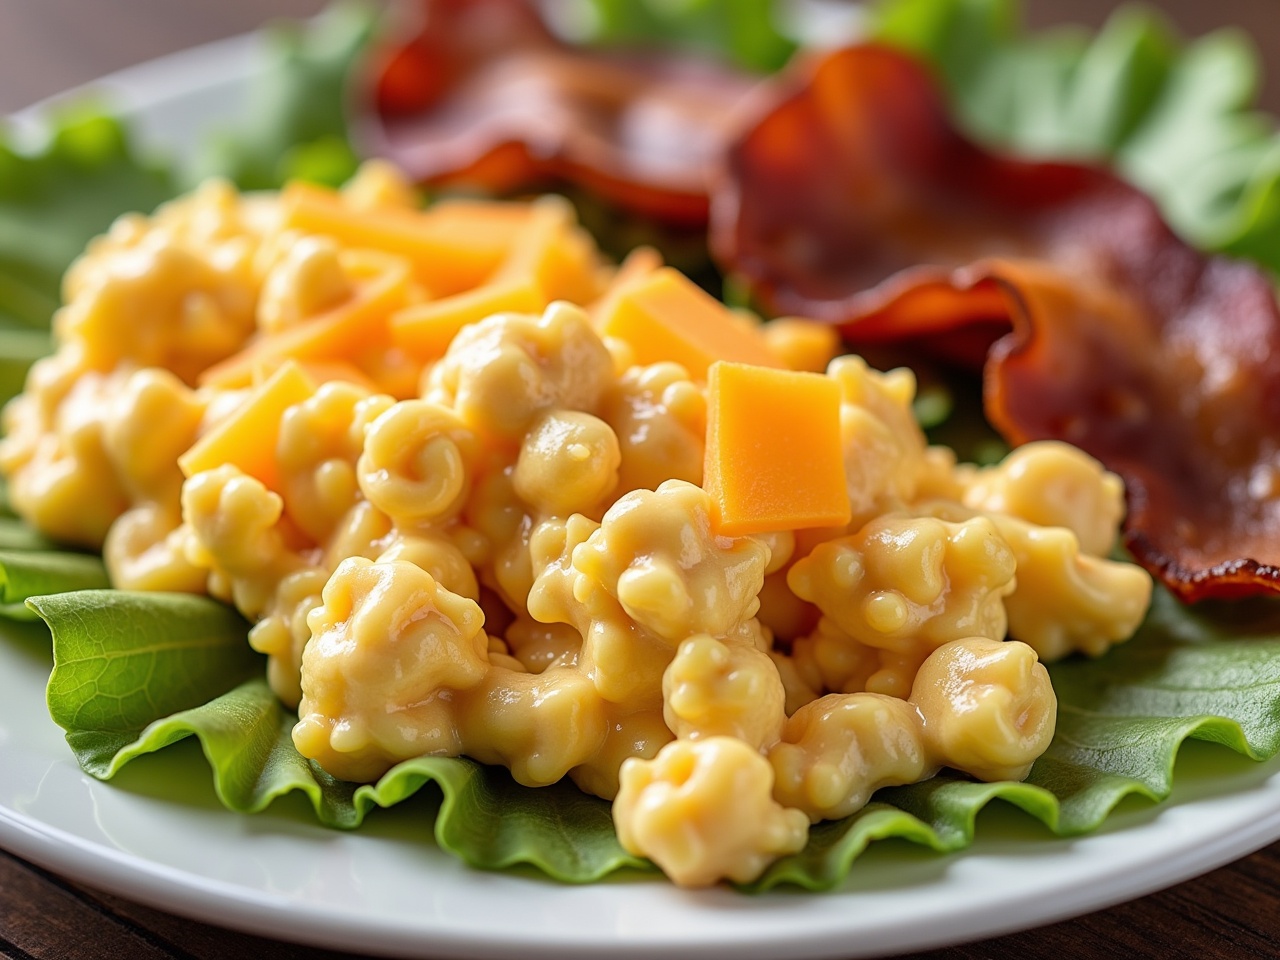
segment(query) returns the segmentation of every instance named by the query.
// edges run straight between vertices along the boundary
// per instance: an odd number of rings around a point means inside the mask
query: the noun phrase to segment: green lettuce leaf
[[[56,545],[23,522],[0,511],[0,551],[57,550]],[[36,595],[40,592],[61,592],[62,587],[51,591],[39,591],[27,596]]]
[[[9,549],[0,549],[0,616],[12,619],[33,619],[35,614],[26,604],[27,599],[45,594],[108,587],[109,583],[104,564],[99,557],[86,554],[38,549],[41,545],[37,535],[30,531],[25,545],[22,534],[29,529],[20,524],[0,524],[0,537],[8,536],[12,545]]]
[[[776,0],[609,0],[585,0],[586,14],[572,25],[576,40],[606,46],[654,45],[680,48],[701,52],[753,71],[768,72],[782,67],[795,51],[797,44],[782,31],[782,13]]]
[[[54,665],[46,694],[53,719],[84,742],[73,744],[79,756],[114,737],[136,731],[153,720],[204,704],[263,667],[260,660],[245,643],[246,624],[232,609],[207,598],[190,595],[91,589],[31,598],[28,605],[50,625],[54,639]]]
[[[359,162],[349,142],[346,112],[348,81],[378,22],[377,10],[372,4],[350,0],[333,4],[307,23],[287,22],[268,28],[269,51],[266,67],[251,85],[244,119],[233,129],[214,135],[192,173],[195,181],[211,175],[227,176],[244,189],[269,189],[295,178],[339,185],[353,173]]]
[[[210,764],[216,793],[229,809],[254,813],[291,791],[304,793],[322,824],[355,828],[373,807],[390,807],[432,783],[443,798],[434,827],[439,846],[475,866],[491,870],[527,863],[564,882],[590,882],[618,869],[644,865],[617,845],[607,803],[583,795],[567,782],[542,791],[522,788],[504,771],[462,759],[422,758],[401,763],[372,786],[338,782],[296,753],[289,733],[297,717],[282,708],[261,679],[261,661],[247,649],[243,620],[204,598],[91,590],[30,600],[52,631],[55,664],[48,691],[50,709],[84,770],[105,780],[134,758],[195,735]],[[1099,661],[1071,660],[1050,668],[1059,699],[1058,734],[1025,783],[976,783],[945,774],[923,784],[880,791],[870,806],[850,818],[815,826],[805,851],[775,863],[749,890],[765,890],[784,883],[822,890],[838,884],[871,841],[896,836],[938,851],[957,851],[973,841],[977,815],[991,800],[1002,799],[1026,811],[1060,836],[1094,830],[1124,797],[1134,794],[1156,802],[1169,795],[1177,750],[1188,737],[1219,743],[1257,760],[1280,752],[1280,603],[1266,602],[1188,610],[1162,592],[1138,636]]]
[[[53,129],[46,143],[34,152],[20,152],[0,130],[0,325],[45,329],[58,304],[61,275],[92,237],[104,231],[119,214],[133,210],[148,212],[175,193],[174,181],[167,170],[140,157],[122,123],[91,108],[82,107],[53,117]],[[30,360],[39,340],[6,340],[0,347],[19,351],[0,367],[0,389],[10,388],[15,361]]]
[[[34,361],[51,352],[52,346],[49,334],[41,330],[0,327],[0,406],[22,391],[28,370]]]
[[[263,662],[245,643],[247,625],[233,611],[208,599],[192,596],[90,590],[31,599],[30,604],[52,629],[54,661],[47,697],[52,718],[67,731],[67,740],[83,770],[107,780],[129,761],[195,734],[212,768],[216,793],[228,809],[259,812],[279,796],[299,790],[310,800],[319,821],[331,827],[354,828],[373,807],[389,807],[433,783],[443,796],[434,830],[440,846],[475,865],[493,870],[524,862],[566,882],[590,882],[622,867],[642,867],[645,863],[623,852],[615,839],[608,805],[587,796],[568,783],[533,791],[517,785],[506,771],[461,759],[421,758],[399,764],[374,785],[357,786],[330,777],[295,751],[290,734],[296,715],[282,708],[261,677]]]
[[[1029,34],[1019,28],[1020,7],[1016,0],[884,0],[873,11],[870,36],[911,51],[933,65],[945,84],[960,124],[980,141],[1024,155],[1111,161],[1122,174],[1157,200],[1172,226],[1195,245],[1252,258],[1280,273],[1280,139],[1274,121],[1253,110],[1260,74],[1257,53],[1247,35],[1228,28],[1183,45],[1157,11],[1131,7],[1120,8],[1094,37],[1072,27]]]
[[[85,771],[107,780],[129,761],[192,735],[198,738],[212,769],[216,793],[227,808],[246,813],[261,811],[278,797],[297,791],[308,799],[320,823],[343,830],[358,827],[372,808],[393,806],[432,784],[442,796],[434,827],[438,845],[468,863],[484,869],[501,869],[518,864],[532,865],[557,880],[574,883],[592,882],[622,867],[643,867],[646,863],[627,854],[616,841],[609,806],[565,783],[543,790],[531,790],[516,783],[505,770],[464,759],[427,757],[401,762],[373,785],[358,785],[333,779],[297,752],[290,735],[297,716],[282,707],[262,678],[246,681],[205,704],[158,720],[138,729],[89,730],[73,726],[68,731],[68,741]]]

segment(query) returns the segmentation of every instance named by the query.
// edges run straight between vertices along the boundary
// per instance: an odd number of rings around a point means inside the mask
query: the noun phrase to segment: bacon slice
[[[410,40],[387,54],[376,79],[374,112],[357,123],[357,135],[366,152],[389,157],[422,183],[508,193],[563,180],[582,185],[626,208],[678,226],[706,225],[708,176],[721,155],[733,110],[757,79],[705,59],[657,53],[597,54],[564,45],[549,32],[530,3],[519,0],[420,0],[421,27]]]
[[[1024,162],[991,155],[955,131],[933,81],[918,64],[891,50],[868,46],[836,52],[780,85],[754,125],[730,147],[727,175],[713,194],[712,245],[723,267],[744,278],[772,310],[836,322],[853,342],[875,342],[986,329],[999,321],[1007,332],[991,346],[984,366],[985,404],[990,421],[1013,443],[1055,437],[1077,444],[1125,478],[1130,502],[1123,537],[1132,554],[1185,600],[1280,591],[1280,314],[1271,280],[1254,266],[1197,253],[1172,234],[1149,199],[1104,170],[1078,165]]]

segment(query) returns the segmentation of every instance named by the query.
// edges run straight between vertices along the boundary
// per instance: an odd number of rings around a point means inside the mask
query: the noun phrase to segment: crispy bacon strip
[[[852,341],[871,342],[953,332],[999,320],[1012,329],[993,344],[984,368],[986,410],[993,424],[1012,442],[1060,438],[1082,447],[1125,479],[1130,500],[1124,540],[1134,556],[1186,600],[1280,591],[1280,314],[1271,280],[1254,266],[1197,253],[1172,234],[1149,199],[1104,170],[1082,166],[1023,162],[990,155],[956,132],[932,80],[918,64],[890,50],[870,46],[839,51],[789,79],[762,108],[762,119],[730,147],[727,176],[713,196],[712,246],[724,267],[744,277],[771,309],[838,322]]]
[[[706,223],[708,174],[721,155],[733,109],[756,82],[752,77],[704,59],[666,54],[595,54],[564,45],[549,32],[530,3],[521,0],[420,0],[421,28],[408,42],[388,53],[375,83],[376,111],[359,122],[357,133],[366,151],[388,157],[425,184],[475,187],[503,194],[561,179],[582,185],[628,209],[679,226],[700,226]]]

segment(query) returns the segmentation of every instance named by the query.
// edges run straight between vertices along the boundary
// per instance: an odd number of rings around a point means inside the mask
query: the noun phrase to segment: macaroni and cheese
[[[882,373],[836,350],[829,329],[795,317],[767,326],[724,308],[646,250],[611,268],[558,197],[526,203],[440,202],[424,210],[394,169],[371,162],[341,194],[297,185],[275,194],[243,195],[216,181],[148,216],[122,217],[69,271],[56,326],[58,352],[34,366],[25,393],[7,408],[0,460],[16,510],[48,535],[103,551],[115,587],[209,593],[245,614],[275,693],[298,713],[294,744],[336,778],[371,782],[400,761],[429,753],[501,764],[530,788],[567,778],[612,803],[619,841],[685,886],[754,879],[774,859],[804,846],[810,823],[856,812],[879,786],[914,783],[948,766],[983,780],[1022,779],[1053,736],[1056,700],[1043,662],[1075,652],[1098,655],[1136,630],[1151,594],[1142,570],[1107,558],[1123,511],[1121,482],[1079,451],[1058,442],[1027,444],[997,466],[977,469],[928,444],[912,416],[915,379],[906,369]]]

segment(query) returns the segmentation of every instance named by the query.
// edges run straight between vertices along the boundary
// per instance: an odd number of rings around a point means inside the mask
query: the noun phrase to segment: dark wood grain
[[[1069,960],[1115,957],[1212,960],[1280,957],[1280,847],[1279,843],[1230,866],[1138,901],[1040,929],[919,955],[919,960],[1019,960],[1041,957]],[[320,0],[59,0],[0,0],[0,114],[133,62],[247,30],[268,18],[309,14],[323,6]],[[267,940],[172,916],[68,881],[0,851],[0,956],[21,960],[182,958],[186,960],[336,960],[351,956]],[[1250,33],[1272,71],[1265,95],[1269,108],[1280,113],[1280,4],[1275,0],[1165,0],[1157,4],[1186,32],[1194,34],[1225,24],[1240,24]],[[1116,4],[1116,0],[1029,0],[1029,18],[1035,25],[1069,20],[1097,25]]]
[[[282,943],[179,918],[102,892],[79,886],[0,850],[0,956],[18,958],[28,956],[44,960],[64,957],[133,960],[249,960],[340,960],[354,955]]]
[[[178,955],[143,926],[136,929],[116,921],[90,898],[68,884],[57,880],[6,854],[0,854],[0,935],[0,953],[15,957],[26,955],[42,958],[91,956],[107,960],[161,960]]]

